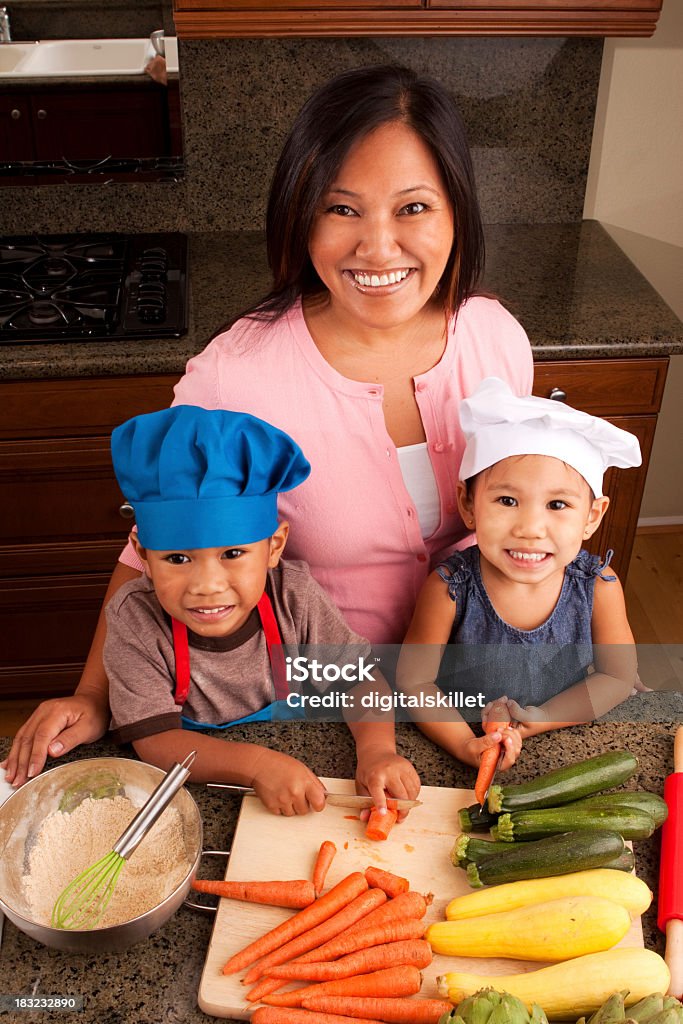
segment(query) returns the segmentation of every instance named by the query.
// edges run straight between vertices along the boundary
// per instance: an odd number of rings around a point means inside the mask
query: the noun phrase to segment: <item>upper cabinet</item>
[[[174,0],[174,15],[178,36],[185,39],[200,38],[312,36],[436,35],[617,36],[650,36],[654,32],[663,0]]]

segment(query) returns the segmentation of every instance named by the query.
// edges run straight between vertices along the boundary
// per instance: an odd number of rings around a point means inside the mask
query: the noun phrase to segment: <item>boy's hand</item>
[[[107,731],[110,717],[107,701],[96,695],[79,693],[69,697],[48,700],[41,703],[17,732],[7,758],[0,766],[6,768],[6,781],[16,786],[39,774],[45,764],[47,756],[58,757],[70,751],[80,744],[97,740]]]
[[[266,808],[273,813],[288,816],[307,814],[310,810],[321,811],[325,808],[325,790],[318,777],[300,761],[288,755],[273,751],[264,750],[257,762],[252,781],[252,786]]]
[[[417,799],[420,789],[420,780],[411,762],[399,755],[394,750],[380,746],[359,750],[356,774],[356,788],[358,793],[370,795],[376,808],[386,808],[387,796],[397,799]],[[369,816],[369,810],[363,810],[359,817],[364,822]],[[398,812],[398,821],[402,821],[408,812]]]

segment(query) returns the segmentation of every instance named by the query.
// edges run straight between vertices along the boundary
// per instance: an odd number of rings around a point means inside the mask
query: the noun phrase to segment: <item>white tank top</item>
[[[397,453],[400,467],[406,488],[415,506],[423,539],[431,536],[438,527],[440,520],[440,496],[427,448],[427,442],[397,448]]]

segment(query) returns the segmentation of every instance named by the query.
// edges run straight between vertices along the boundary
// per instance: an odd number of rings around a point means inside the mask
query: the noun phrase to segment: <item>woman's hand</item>
[[[264,749],[257,759],[251,784],[264,805],[271,813],[288,816],[307,814],[310,810],[321,811],[325,808],[325,790],[318,777],[300,761],[288,755]]]
[[[69,752],[80,744],[97,740],[103,736],[109,726],[109,712],[105,693],[104,703],[101,694],[79,693],[69,697],[53,699],[42,702],[17,732],[7,758],[0,766],[6,768],[6,781],[17,786],[40,773],[45,764],[47,756],[58,757]]]
[[[397,799],[417,799],[420,789],[420,779],[411,762],[405,758],[397,754],[393,748],[378,745],[366,747],[359,751],[356,774],[356,789],[359,794],[368,794],[373,800],[374,807],[386,807],[387,796]],[[370,810],[363,810],[359,817],[364,822],[369,816]],[[398,821],[402,821],[407,815],[408,811],[398,812]]]

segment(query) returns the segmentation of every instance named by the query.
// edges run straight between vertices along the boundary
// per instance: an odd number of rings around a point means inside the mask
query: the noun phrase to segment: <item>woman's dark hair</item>
[[[438,163],[454,212],[454,243],[439,286],[446,312],[451,315],[476,290],[484,262],[484,239],[472,165],[463,123],[453,99],[442,85],[435,80],[398,65],[377,65],[345,71],[318,89],[303,106],[285,142],[273,176],[267,208],[266,227],[268,261],[273,275],[272,290],[244,315],[272,321],[282,315],[302,296],[319,294],[325,289],[310,260],[308,242],[319,205],[352,146],[368,133],[387,123],[399,122],[410,127],[426,143]]]

